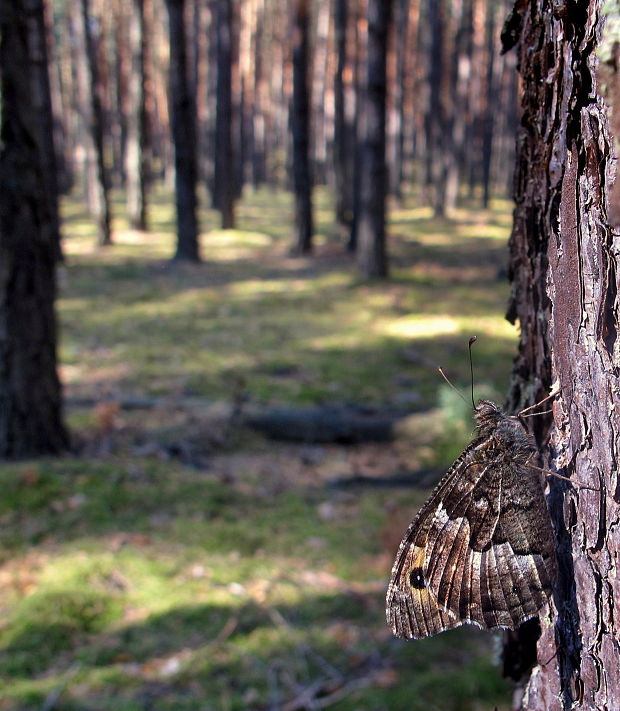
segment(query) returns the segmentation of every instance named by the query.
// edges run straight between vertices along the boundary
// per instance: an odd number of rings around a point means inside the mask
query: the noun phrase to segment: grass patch
[[[69,408],[69,419],[82,453],[71,458],[4,465],[0,470],[0,711],[50,707],[71,711],[177,711],[281,708],[308,689],[340,711],[362,709],[474,711],[510,707],[510,688],[501,678],[492,651],[492,635],[467,628],[411,644],[393,639],[383,620],[385,589],[396,544],[433,482],[408,489],[337,489],[328,482],[361,474],[375,476],[447,467],[471,434],[470,411],[433,371],[441,363],[456,383],[468,382],[467,338],[480,336],[474,353],[478,395],[502,400],[517,335],[501,317],[508,287],[500,277],[510,219],[508,204],[496,203],[491,210],[461,209],[454,220],[437,221],[413,202],[393,211],[390,232],[393,278],[386,283],[360,281],[332,223],[329,195],[317,190],[317,250],[312,258],[289,257],[291,196],[260,190],[240,202],[238,230],[218,231],[216,214],[202,210],[202,265],[172,264],[174,223],[171,197],[161,190],[151,209],[151,234],[128,231],[119,194],[115,196],[114,247],[96,249],[94,226],[75,197],[62,205],[67,261],[60,274],[61,361],[68,397],[116,400],[130,395],[229,402],[241,388],[251,402],[300,405],[327,402],[385,405],[416,411],[408,435],[389,446],[275,445],[243,432],[223,433],[198,410],[183,414],[165,406],[145,412]]]

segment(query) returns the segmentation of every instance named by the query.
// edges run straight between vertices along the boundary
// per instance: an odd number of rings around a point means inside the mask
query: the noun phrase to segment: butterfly
[[[538,614],[550,595],[557,571],[553,530],[538,469],[530,464],[536,452],[534,441],[517,417],[507,415],[493,402],[481,399],[475,409],[476,435],[450,468],[412,522],[400,543],[387,592],[386,607],[387,622],[397,637],[413,639],[427,637],[467,623],[486,629],[504,628],[512,629]]]

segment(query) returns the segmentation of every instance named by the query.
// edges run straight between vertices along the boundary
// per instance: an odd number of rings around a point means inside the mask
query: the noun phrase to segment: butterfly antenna
[[[466,404],[468,404],[466,399],[462,394],[452,383],[448,378],[445,373],[442,367],[438,366],[438,371],[447,383],[457,394]]]
[[[472,346],[476,341],[478,337],[474,336],[469,339],[468,347],[469,351],[470,372],[471,378],[471,400],[474,411],[476,408],[474,397],[474,375],[472,353]]]

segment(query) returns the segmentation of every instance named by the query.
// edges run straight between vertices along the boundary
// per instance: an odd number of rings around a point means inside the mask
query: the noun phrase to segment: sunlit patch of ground
[[[335,228],[327,190],[316,190],[318,247],[311,257],[290,257],[292,196],[267,190],[247,194],[238,206],[238,230],[221,231],[217,214],[203,207],[200,212],[202,265],[174,264],[174,210],[169,192],[158,186],[149,214],[152,232],[129,231],[120,194],[114,194],[114,246],[97,248],[93,224],[78,198],[63,203],[65,264],[60,271],[61,370],[68,398],[67,417],[74,434],[75,454],[62,460],[17,463],[0,469],[0,711],[21,711],[25,708],[104,711],[301,708],[328,703],[339,710],[476,711],[510,708],[510,688],[500,679],[491,635],[465,628],[413,644],[394,640],[384,622],[384,593],[393,556],[403,531],[432,486],[471,435],[471,410],[435,373],[440,363],[458,385],[468,385],[467,339],[475,334],[476,395],[502,399],[518,334],[502,318],[509,289],[503,276],[511,206],[497,202],[488,210],[461,207],[450,220],[435,220],[411,198],[390,214],[391,282],[362,281]],[[396,408],[405,412],[394,444],[275,444],[230,423],[231,403],[242,393],[244,406],[350,403]],[[390,481],[401,476],[413,476],[411,487],[350,486],[347,481]],[[135,411],[120,407],[130,397],[153,403]]]

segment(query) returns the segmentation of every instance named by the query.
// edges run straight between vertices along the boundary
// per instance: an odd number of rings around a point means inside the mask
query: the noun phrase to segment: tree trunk
[[[58,129],[60,110],[60,91],[55,81],[57,106],[52,105],[52,84],[49,62],[47,58],[51,53],[51,40],[52,32],[44,5],[42,14],[37,14],[31,25],[31,36],[35,44],[32,48],[32,54],[38,74],[37,90],[33,98],[35,113],[40,117],[38,140],[42,163],[41,167],[47,187],[48,210],[52,221],[53,237],[56,243],[56,251],[58,260],[63,261],[60,230],[60,221],[58,207],[58,179],[59,171],[58,148],[62,148],[62,132]]]
[[[353,64],[354,58],[347,51],[347,36],[349,32],[349,26],[356,17],[349,18],[349,0],[335,0],[334,9],[334,17],[336,48],[336,68],[334,80],[334,162],[336,213],[336,220],[344,230],[349,230],[351,226],[353,207],[353,159],[355,148],[354,90],[352,84]]]
[[[41,81],[41,72],[47,70],[46,45],[39,40],[43,24],[43,5],[41,0],[13,0],[3,3],[0,13],[0,72],[2,104],[0,135],[0,174],[3,180],[0,195],[0,458],[15,458],[62,452],[68,445],[68,437],[62,421],[61,406],[61,389],[56,369],[55,272],[57,249],[57,227],[51,202],[57,202],[43,168],[51,135],[41,142],[42,129],[51,131],[52,123],[50,108],[49,85]]]
[[[495,121],[495,115],[497,111],[498,96],[495,73],[496,56],[495,8],[491,6],[487,10],[486,26],[485,31],[486,35],[487,55],[486,90],[486,98],[483,125],[482,148],[482,186],[483,190],[482,205],[485,209],[489,206],[491,187],[491,167]]]
[[[126,172],[126,189],[127,209],[130,226],[134,229],[147,230],[146,199],[146,189],[148,177],[148,168],[146,158],[147,131],[145,87],[146,83],[145,68],[145,46],[146,42],[144,16],[144,0],[134,0],[129,29],[131,54],[131,72],[128,80],[129,106],[127,121]]]
[[[353,141],[351,149],[352,195],[351,203],[352,211],[347,249],[351,254],[357,251],[359,223],[361,215],[361,187],[363,143],[363,137],[365,129],[365,72],[367,64],[367,4],[368,0],[362,0],[355,4],[355,12],[352,18],[352,44],[355,49],[353,64],[352,78],[355,110],[352,125],[352,133]]]
[[[395,38],[394,95],[393,105],[391,110],[389,152],[389,192],[398,200],[402,200],[402,191],[404,156],[404,130],[406,118],[405,113],[405,96],[407,83],[406,70],[406,62],[408,50],[407,41],[409,37],[409,29],[410,5],[409,0],[397,0],[395,6]]]
[[[537,646],[538,664],[525,686],[522,707],[532,711],[559,711],[576,707],[587,709],[620,709],[620,625],[617,559],[620,542],[618,491],[618,461],[620,457],[619,362],[618,256],[620,249],[617,226],[608,222],[608,187],[614,180],[615,168],[606,108],[597,92],[596,51],[600,40],[602,0],[586,0],[567,9],[550,0],[518,1],[503,33],[505,50],[517,43],[523,87],[521,128],[518,134],[514,225],[510,245],[512,290],[509,317],[520,322],[521,336],[510,399],[514,408],[541,398],[556,382],[560,390],[553,402],[553,416],[532,418],[534,432],[549,467],[572,479],[571,484],[549,477],[549,504],[557,540],[559,572],[550,609],[541,620],[542,632]],[[617,63],[609,73],[617,84]]]
[[[386,66],[388,43],[388,32],[393,0],[368,0],[368,52],[365,126],[361,170],[360,198],[361,203],[357,239],[357,263],[362,276],[386,278],[388,272],[385,223],[386,213],[385,205],[388,182],[386,163]]]
[[[449,210],[448,176],[449,162],[456,159],[453,155],[449,118],[447,114],[445,97],[443,91],[449,71],[444,52],[446,37],[449,28],[446,0],[433,0],[429,6],[429,29],[431,36],[428,71],[429,101],[425,122],[427,164],[426,169],[426,178],[430,191],[435,217],[444,217]]]
[[[90,81],[90,129],[93,139],[96,157],[97,173],[97,180],[96,189],[97,193],[95,218],[97,222],[99,246],[106,246],[112,244],[111,225],[110,200],[109,196],[110,184],[109,173],[105,159],[103,102],[103,89],[100,76],[98,62],[98,47],[100,39],[100,20],[91,14],[90,5],[90,0],[81,0],[82,17],[84,32],[86,55],[86,63],[88,68]]]
[[[292,247],[292,251],[297,254],[309,253],[312,248],[313,222],[312,211],[312,183],[310,161],[310,109],[308,68],[309,70],[309,0],[295,0],[293,23],[293,53],[292,57],[293,75],[293,92],[290,115],[290,123],[292,135],[292,161],[295,202],[295,229]]]
[[[233,54],[233,0],[216,0],[216,13],[217,33],[216,44],[217,66],[216,107],[216,118],[214,156],[214,201],[221,214],[221,225],[223,229],[232,229],[235,225],[234,203],[235,199],[235,168],[233,144],[233,109],[232,86]]]
[[[175,191],[177,222],[177,246],[174,260],[200,261],[198,237],[196,186],[197,180],[196,131],[196,116],[195,97],[191,91],[188,77],[187,42],[184,19],[185,0],[166,0],[169,15],[171,124],[175,158]]]

